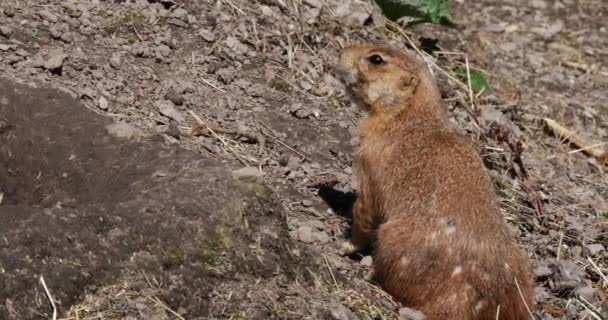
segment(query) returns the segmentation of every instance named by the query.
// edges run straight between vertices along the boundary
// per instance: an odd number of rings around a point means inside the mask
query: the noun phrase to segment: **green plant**
[[[448,7],[448,0],[374,0],[384,15],[388,18],[394,21],[401,22],[407,25],[426,22],[444,25],[450,27],[454,27],[456,26],[449,16]]]
[[[469,81],[469,75],[470,73],[470,85],[471,89],[476,93],[482,92],[485,93],[490,93],[494,91],[490,86],[481,72],[477,70],[469,68],[469,72],[467,72],[467,67],[458,67],[454,72],[464,83],[468,85]]]

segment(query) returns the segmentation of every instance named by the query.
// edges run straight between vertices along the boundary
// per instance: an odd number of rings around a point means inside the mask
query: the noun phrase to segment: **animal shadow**
[[[338,215],[345,218],[350,222],[352,222],[352,213],[353,209],[357,196],[354,192],[350,191],[346,192],[335,189],[333,186],[321,186],[318,191],[319,195],[328,206]]]

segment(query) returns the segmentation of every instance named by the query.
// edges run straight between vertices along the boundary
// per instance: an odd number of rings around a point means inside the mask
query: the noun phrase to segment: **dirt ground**
[[[548,132],[542,118],[551,118],[596,144],[608,141],[608,6],[601,1],[561,0],[451,1],[451,13],[459,29],[423,25],[400,31],[384,21],[364,0],[165,0],[109,1],[1,0],[0,5],[0,76],[6,93],[14,82],[63,91],[64,95],[18,87],[34,100],[19,100],[24,107],[45,110],[41,119],[36,112],[19,116],[0,102],[0,137],[3,145],[0,199],[0,319],[47,319],[52,311],[38,277],[43,275],[58,305],[61,319],[398,319],[398,306],[376,287],[362,280],[371,263],[369,256],[356,260],[340,257],[336,248],[347,231],[349,210],[356,192],[352,154],[358,142],[356,129],[360,111],[348,102],[331,71],[339,49],[354,42],[384,41],[403,47],[412,44],[430,50],[435,39],[435,71],[453,123],[476,142],[493,179],[503,212],[534,265],[536,281],[535,319],[602,319],[608,317],[608,185],[603,164]],[[465,65],[465,60],[485,74],[494,92],[471,97],[464,85],[445,76],[444,71]],[[216,226],[245,211],[254,216],[251,235],[232,230],[216,244]],[[179,181],[160,180],[150,195],[145,187],[131,189],[133,181],[151,184],[147,176],[164,168],[181,174]],[[142,136],[122,143],[108,138],[103,128],[112,122],[124,134]],[[262,180],[270,190],[255,182],[245,191],[226,181],[231,175]],[[209,222],[196,215],[197,210],[212,212],[221,206],[233,208]],[[60,177],[68,167],[82,179],[64,187]],[[9,149],[10,133],[28,123],[30,127]],[[72,154],[92,161],[70,166],[62,156]],[[117,169],[132,163],[141,175],[124,176]],[[38,163],[28,155],[33,150],[54,163]],[[232,207],[227,199],[237,198],[252,206]],[[39,178],[33,167],[55,168]],[[7,150],[21,150],[19,159],[9,157]],[[203,241],[205,255],[192,247]],[[34,146],[39,141],[48,152]]]

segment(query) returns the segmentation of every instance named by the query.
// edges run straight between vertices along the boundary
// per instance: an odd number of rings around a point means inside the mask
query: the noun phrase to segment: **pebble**
[[[211,31],[207,29],[203,28],[199,30],[199,36],[205,40],[205,41],[212,42],[216,40],[215,34]]]
[[[12,32],[13,32],[11,28],[7,26],[0,26],[0,35],[4,37],[8,38],[12,36]]]
[[[362,258],[360,262],[360,265],[366,267],[371,267],[373,263],[373,259],[372,256],[366,256]]]
[[[325,243],[329,242],[330,240],[330,239],[329,235],[325,232],[319,231],[315,231],[317,232],[313,232],[313,239],[318,242]]]
[[[98,107],[103,110],[105,111],[106,110],[109,108],[109,104],[106,98],[102,96],[99,99],[98,103]]]
[[[117,122],[119,123],[114,123],[106,126],[106,131],[110,134],[115,136],[119,138],[125,138],[130,139],[141,135],[143,133],[139,129],[127,123],[121,122]]]
[[[172,102],[176,105],[180,106],[184,104],[185,100],[185,99],[182,95],[177,92],[173,90],[169,90],[164,96],[164,98]]]
[[[53,73],[60,74],[65,60],[67,57],[67,55],[62,53],[55,53],[50,56],[44,63],[44,68],[52,72]]]
[[[303,2],[307,4],[312,7],[317,8],[321,8],[323,5],[323,3],[319,0],[304,0]]]
[[[46,10],[42,10],[38,12],[39,15],[42,19],[52,23],[56,23],[58,20],[57,16],[54,14]]]
[[[162,102],[158,107],[160,114],[166,117],[174,120],[178,122],[182,122],[185,120],[184,118],[179,111],[175,109],[175,108],[171,103],[167,102]]]
[[[188,15],[188,11],[182,8],[177,8],[172,12],[171,16],[175,18],[184,20],[186,19]]]
[[[114,52],[116,53],[113,53],[110,59],[110,63],[109,61],[111,67],[118,70],[120,69],[122,64],[121,61],[121,57],[120,53]]]
[[[335,303],[327,307],[326,307],[319,312],[319,319],[324,320],[360,320],[350,309],[341,304]]]
[[[257,167],[249,166],[248,166],[249,167],[245,167],[232,171],[233,177],[237,179],[241,178],[252,177],[262,177],[266,174],[262,171]]]
[[[601,244],[597,243],[599,244],[594,244],[586,245],[585,247],[586,249],[589,253],[589,255],[594,256],[599,253],[605,250],[605,247]]]
[[[314,240],[313,235],[312,228],[308,226],[302,226],[297,229],[296,233],[299,240],[306,243],[312,243]]]
[[[306,199],[307,200],[302,200],[302,202],[301,202],[304,207],[308,207],[307,208],[312,206],[313,204],[314,203],[310,200]]]
[[[7,17],[11,18],[14,17],[15,13],[15,12],[13,8],[6,8],[4,9],[4,13]]]

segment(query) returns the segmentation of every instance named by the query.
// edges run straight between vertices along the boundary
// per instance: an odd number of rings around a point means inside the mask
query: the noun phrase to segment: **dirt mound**
[[[7,302],[0,306],[0,318],[30,319],[49,312],[48,301],[38,279],[42,275],[61,311],[65,310],[84,297],[85,292],[116,283],[130,282],[128,286],[120,288],[131,293],[148,290],[143,302],[158,304],[160,299],[182,314],[195,318],[212,315],[223,308],[236,314],[243,310],[247,292],[262,287],[259,282],[294,283],[301,280],[302,289],[313,286],[312,269],[319,273],[317,262],[288,237],[284,214],[272,192],[254,177],[243,175],[236,178],[226,165],[175,146],[167,146],[155,138],[124,138],[124,132],[137,133],[133,128],[112,123],[88,110],[68,96],[49,89],[36,89],[3,81],[0,85],[1,112],[3,127],[0,139],[0,192],[3,196],[0,211],[2,242],[0,246],[0,300]],[[109,301],[90,312],[105,312],[104,317],[121,318],[130,314],[166,315],[168,309],[157,309]],[[234,290],[231,305],[223,306],[212,298],[234,283],[247,290]],[[262,308],[247,319],[268,319],[272,311]]]

